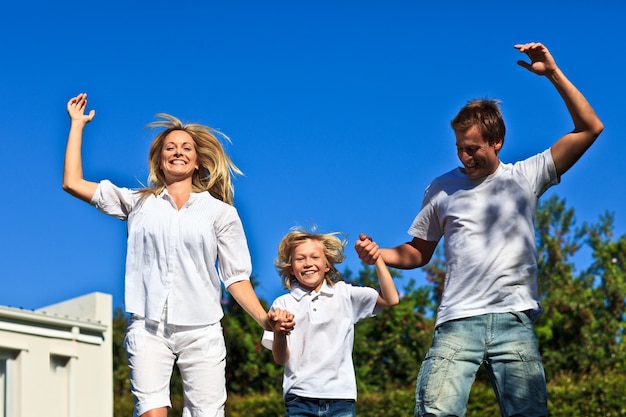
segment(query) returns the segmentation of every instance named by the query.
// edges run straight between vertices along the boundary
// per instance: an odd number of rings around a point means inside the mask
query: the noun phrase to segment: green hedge
[[[609,417],[626,416],[626,402],[624,398],[626,391],[626,374],[615,372],[607,373],[596,372],[581,376],[567,374],[554,377],[548,385],[550,417]],[[414,398],[414,386],[397,389],[391,389],[385,392],[369,393],[360,393],[356,408],[358,417],[384,417],[413,416]],[[284,417],[284,409],[280,392],[263,395],[229,396],[226,415],[230,417]],[[473,386],[468,406],[467,417],[500,416],[499,411],[492,388],[486,382],[478,381]]]

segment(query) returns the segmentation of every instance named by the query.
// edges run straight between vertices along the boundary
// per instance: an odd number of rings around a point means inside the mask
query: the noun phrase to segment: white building
[[[31,417],[36,416],[59,417],[109,417],[113,416],[112,367],[112,296],[101,293],[93,293],[33,311],[0,306],[0,417]]]

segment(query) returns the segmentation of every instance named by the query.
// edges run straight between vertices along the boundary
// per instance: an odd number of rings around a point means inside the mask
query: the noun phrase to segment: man
[[[432,345],[423,362],[417,380],[415,416],[464,416],[471,386],[478,368],[484,363],[491,379],[503,416],[547,416],[547,393],[544,372],[532,324],[542,312],[537,289],[537,264],[534,230],[534,219],[537,200],[549,187],[558,183],[561,177],[584,153],[603,130],[603,125],[586,99],[565,76],[546,47],[539,42],[514,45],[532,61],[518,61],[519,65],[549,80],[561,96],[573,120],[574,129],[562,137],[546,151],[514,164],[503,164],[497,156],[504,143],[505,127],[497,100],[473,100],[463,107],[451,123],[456,139],[457,154],[462,166],[435,179],[426,190],[422,207],[409,230],[412,240],[394,248],[380,249],[370,240],[357,240],[355,247],[362,261],[372,264],[380,255],[389,266],[402,269],[416,268],[427,264],[442,236],[447,261],[445,284],[436,320]]]

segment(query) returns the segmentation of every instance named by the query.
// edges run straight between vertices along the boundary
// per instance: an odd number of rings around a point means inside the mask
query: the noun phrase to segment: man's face
[[[482,134],[477,126],[473,126],[464,131],[455,131],[457,152],[457,155],[463,166],[461,169],[470,179],[479,179],[494,173],[499,165],[498,153],[502,145],[502,139],[492,144],[484,140]]]

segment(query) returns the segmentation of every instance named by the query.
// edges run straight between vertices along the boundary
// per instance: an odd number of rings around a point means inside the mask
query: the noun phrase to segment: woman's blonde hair
[[[233,205],[234,190],[232,179],[233,175],[242,173],[231,160],[226,153],[221,143],[216,136],[220,136],[230,143],[230,138],[213,128],[203,125],[194,123],[184,124],[177,118],[165,113],[160,113],[155,116],[159,120],[149,123],[146,127],[151,129],[164,128],[154,139],[150,147],[148,159],[149,170],[148,185],[140,192],[144,194],[152,194],[157,195],[161,193],[165,187],[165,178],[160,166],[160,161],[162,149],[165,139],[172,131],[180,130],[189,134],[194,142],[199,167],[194,173],[192,179],[192,188],[194,192],[208,191],[212,196],[228,204]]]
[[[310,232],[303,228],[296,227],[283,237],[278,246],[278,254],[274,264],[285,288],[292,289],[292,282],[296,279],[292,273],[291,269],[293,260],[292,257],[293,250],[298,246],[308,241],[314,241],[319,243],[323,250],[329,270],[325,274],[325,280],[330,286],[342,279],[341,274],[334,265],[341,263],[344,259],[344,249],[347,242],[345,239],[340,239],[341,234],[337,232],[322,234],[318,234]]]

